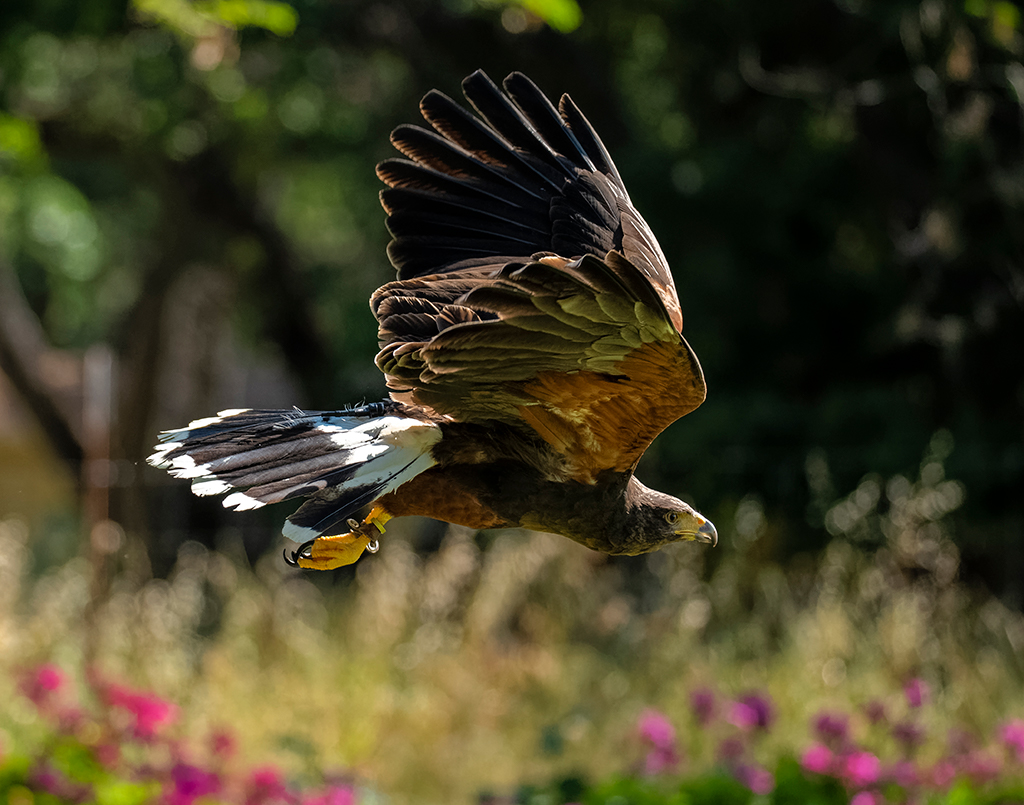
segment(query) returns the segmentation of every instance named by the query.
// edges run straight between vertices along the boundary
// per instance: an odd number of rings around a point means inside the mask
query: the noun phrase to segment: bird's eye
[[[665,513],[664,518],[669,525],[674,525],[678,522],[679,517],[678,513],[673,511]]]

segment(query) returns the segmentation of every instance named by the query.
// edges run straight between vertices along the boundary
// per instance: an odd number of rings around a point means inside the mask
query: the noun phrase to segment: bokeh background
[[[0,7],[0,511],[7,572],[5,663],[57,655],[73,666],[96,661],[179,695],[207,695],[188,712],[244,722],[255,754],[299,747],[363,770],[372,783],[393,794],[430,780],[438,798],[503,784],[558,763],[612,763],[620,750],[598,724],[625,724],[646,700],[680,708],[682,683],[710,678],[772,688],[803,714],[817,696],[884,686],[927,671],[952,716],[983,724],[1019,700],[1024,658],[1024,216],[1024,30],[1018,5],[1000,0],[814,0],[699,2],[684,0],[447,0],[6,0]],[[279,529],[288,507],[233,515],[143,463],[157,432],[229,406],[328,409],[382,397],[368,294],[391,276],[374,164],[390,155],[389,130],[417,118],[417,99],[433,86],[458,98],[460,78],[481,67],[495,79],[521,69],[553,97],[568,91],[599,131],[673,267],[690,341],[708,376],[708,402],[659,437],[639,468],[644,482],[690,501],[716,523],[723,540],[713,552],[678,545],[648,559],[606,559],[553,536],[473,533],[428,522],[397,523],[378,556],[316,578],[283,567]],[[319,737],[310,737],[302,680],[333,708]],[[505,764],[488,754],[487,729],[505,736]],[[385,745],[402,760],[374,767]],[[437,692],[463,674],[465,693]],[[441,733],[456,743],[430,760]],[[229,670],[254,669],[243,688]]]

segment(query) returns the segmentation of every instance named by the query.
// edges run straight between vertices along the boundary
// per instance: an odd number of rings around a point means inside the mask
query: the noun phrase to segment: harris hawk
[[[303,544],[286,559],[302,568],[329,569],[354,562],[365,550],[376,551],[386,523],[396,516],[421,515],[477,529],[516,527],[558,533],[606,554],[643,554],[680,539],[716,544],[715,527],[683,501],[645,487],[633,474],[641,455],[663,429],[701,404],[707,391],[698,359],[682,336],[682,314],[669,266],[649,226],[632,204],[619,174],[601,139],[567,94],[556,107],[525,75],[512,72],[500,88],[479,70],[462,83],[473,114],[439,91],[430,91],[419,106],[431,129],[410,125],[397,127],[390,139],[402,156],[377,166],[391,240],[387,251],[398,278],[377,290],[369,301],[380,328],[376,364],[386,377],[389,399],[340,411],[232,409],[164,433],[149,462],[191,482],[196,495],[227,494],[223,506],[241,511],[296,498],[307,498],[282,528],[286,537]]]

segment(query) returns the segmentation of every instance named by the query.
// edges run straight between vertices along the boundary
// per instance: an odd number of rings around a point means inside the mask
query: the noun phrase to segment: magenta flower
[[[272,766],[264,766],[253,770],[250,775],[249,783],[247,787],[245,801],[246,805],[261,805],[265,803],[284,801],[289,802],[293,799],[289,794],[283,778],[279,770]]]
[[[853,796],[850,801],[850,805],[880,805],[884,802],[879,795],[874,792],[868,791],[860,791]]]
[[[56,666],[48,663],[39,666],[23,680],[20,687],[23,694],[41,711],[48,711],[51,707],[57,693],[64,685],[66,681],[65,674]]]
[[[177,717],[177,707],[171,703],[151,695],[141,694],[135,698],[131,710],[136,719],[134,729],[136,736],[146,740],[155,736],[162,727],[173,722]]]
[[[48,692],[55,692],[61,688],[65,683],[66,679],[64,674],[57,666],[50,664],[44,664],[37,669],[35,676],[35,682],[39,688]]]
[[[691,692],[690,697],[690,704],[698,723],[702,727],[707,727],[714,718],[716,709],[716,702],[714,692],[708,688],[700,688]]]
[[[755,794],[764,796],[772,792],[775,786],[775,779],[773,774],[766,769],[759,766],[743,764],[737,767],[735,773],[738,780]]]
[[[811,746],[801,755],[800,764],[805,771],[820,774],[827,774],[831,771],[834,760],[834,755],[831,749],[824,745],[819,743]]]
[[[878,757],[867,751],[856,751],[847,755],[842,759],[841,776],[845,783],[851,788],[860,789],[875,783],[879,779],[881,767]]]
[[[654,710],[646,710],[641,716],[638,723],[638,733],[642,741],[651,747],[645,758],[644,771],[646,775],[655,775],[671,771],[678,765],[679,759],[676,742],[676,731],[665,715]]]
[[[848,735],[848,720],[845,714],[825,712],[821,712],[814,717],[813,723],[814,731],[819,739],[824,743],[834,746],[841,746],[846,743]]]
[[[675,730],[671,723],[665,715],[651,708],[643,712],[638,722],[638,732],[641,738],[656,747],[663,747],[674,746],[676,738]]]
[[[162,728],[176,720],[179,711],[175,705],[149,693],[134,691],[124,686],[109,683],[102,692],[109,706],[128,712],[133,717],[132,734],[138,739],[148,741],[154,738]]]
[[[999,732],[1000,738],[1004,745],[1015,753],[1018,762],[1024,763],[1024,720],[1018,719],[1013,719],[1002,727]]]
[[[904,687],[904,692],[909,706],[915,709],[919,708],[930,699],[930,689],[927,683],[921,679],[916,677],[909,680]]]
[[[198,798],[218,793],[221,788],[221,782],[219,776],[193,765],[184,763],[177,763],[171,770],[170,790],[165,793],[165,802],[169,805],[192,805]]]
[[[730,709],[729,718],[730,723],[744,731],[749,731],[755,729],[768,729],[774,718],[773,708],[770,699],[766,696],[758,694],[748,694],[740,700],[733,703]]]
[[[644,774],[648,776],[654,776],[671,772],[675,770],[679,762],[679,756],[674,748],[669,748],[653,747],[646,755],[644,761]]]

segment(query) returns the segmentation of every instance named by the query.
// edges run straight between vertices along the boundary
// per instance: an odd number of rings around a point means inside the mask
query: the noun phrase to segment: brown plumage
[[[375,361],[386,377],[389,401],[337,412],[230,411],[165,434],[150,462],[191,479],[197,494],[231,492],[224,505],[248,508],[297,497],[309,497],[285,526],[285,535],[305,543],[292,557],[302,567],[330,568],[352,561],[376,539],[391,516],[423,515],[476,528],[523,527],[559,533],[607,553],[638,554],[679,539],[715,543],[715,527],[681,501],[646,488],[633,475],[638,461],[658,432],[702,403],[706,390],[699,362],[681,334],[682,314],[669,267],[650,229],[634,207],[600,138],[567,95],[556,109],[528,78],[515,72],[504,81],[504,93],[480,71],[462,84],[476,117],[436,90],[424,97],[420,109],[433,130],[402,125],[391,140],[405,158],[385,161],[376,170],[387,188],[380,193],[392,239],[387,251],[399,277],[373,294],[370,305],[379,323],[380,351]],[[350,518],[368,504],[372,509],[361,523]]]

